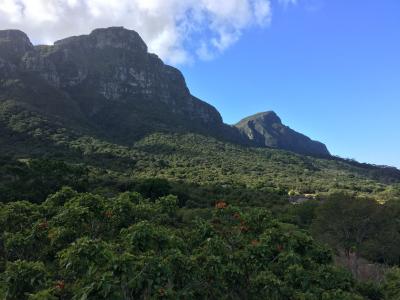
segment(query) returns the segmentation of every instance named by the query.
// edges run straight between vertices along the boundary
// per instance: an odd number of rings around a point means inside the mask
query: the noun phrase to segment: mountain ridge
[[[259,130],[253,131],[254,135],[264,131],[264,143],[260,139],[252,139],[249,135],[249,130],[237,125],[233,126],[225,124],[216,108],[192,95],[187,87],[184,76],[178,69],[165,64],[154,54],[149,53],[145,43],[137,32],[120,27],[94,29],[90,34],[69,37],[57,41],[52,45],[41,45],[33,46],[26,34],[18,30],[0,30],[0,73],[1,84],[0,101],[4,103],[11,100],[19,106],[51,118],[55,117],[105,137],[117,140],[122,143],[131,143],[135,140],[153,132],[192,132],[212,136],[225,141],[257,147],[269,147],[287,150],[307,155],[322,156],[330,156],[326,147],[282,125],[280,132],[258,122]],[[266,135],[274,137],[275,142],[266,142]],[[274,123],[282,124],[280,120]]]

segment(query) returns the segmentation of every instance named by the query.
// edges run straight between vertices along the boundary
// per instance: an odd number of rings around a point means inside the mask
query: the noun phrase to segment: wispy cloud
[[[89,33],[94,27],[121,26],[138,31],[142,36],[149,46],[150,51],[154,52],[169,62],[175,64],[185,63],[194,59],[210,59],[224,51],[238,41],[245,30],[252,27],[264,27],[269,25],[271,18],[271,5],[270,0],[148,0],[121,0],[117,1],[105,0],[0,0],[0,29],[11,28],[17,28],[23,30],[30,36],[34,43],[51,43],[58,39],[73,35]]]

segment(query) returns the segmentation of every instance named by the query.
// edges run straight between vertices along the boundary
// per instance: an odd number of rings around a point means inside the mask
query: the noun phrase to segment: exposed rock
[[[70,46],[74,45],[78,47],[97,48],[101,49],[109,47],[112,48],[118,48],[127,50],[135,52],[147,53],[147,46],[137,32],[120,27],[111,27],[107,28],[94,29],[90,35],[85,35],[70,37],[57,41],[53,44],[56,46],[68,45]]]
[[[5,60],[1,58],[0,59],[0,79],[5,79],[15,77],[17,68],[16,67],[14,64],[10,63]]]
[[[155,131],[182,132],[194,132],[241,144],[276,147],[308,154],[329,154],[322,144],[314,142],[282,125],[278,117],[271,113],[249,119],[236,127],[224,124],[220,114],[215,108],[191,95],[181,71],[164,64],[156,55],[148,53],[147,46],[136,32],[119,27],[112,27],[103,29],[96,29],[88,35],[70,37],[56,42],[52,46],[42,45],[34,47],[23,32],[16,30],[0,31],[0,79],[15,78],[20,84],[11,88],[4,83],[0,95],[24,103],[48,116],[55,116],[70,121],[73,114],[75,123],[88,132],[93,132],[130,144],[134,139]]]
[[[5,37],[3,45],[18,45],[19,72],[26,77],[42,78],[43,83],[55,88],[76,104],[88,119],[87,121],[97,127],[103,128],[105,133],[126,140],[157,130],[180,131],[192,131],[215,136],[239,142],[241,138],[239,133],[223,123],[221,116],[215,108],[191,95],[180,71],[163,63],[156,55],[148,53],[146,44],[136,32],[118,26],[104,29],[97,29],[88,35],[75,36],[58,41],[51,46],[42,45],[33,47],[26,35],[18,31],[13,34],[8,32],[0,32],[0,37]],[[29,101],[31,105],[42,101],[37,94],[35,100]]]
[[[23,55],[34,48],[30,41],[27,35],[21,31],[17,30],[0,30],[0,58],[1,58],[9,62],[14,64],[18,64]]]
[[[281,119],[277,116],[275,112],[270,111],[253,115],[242,120],[238,124],[234,125],[258,146],[264,146],[283,149],[299,153],[320,156],[329,156],[330,154],[325,145],[319,142],[312,140],[306,136],[297,132],[282,124]]]

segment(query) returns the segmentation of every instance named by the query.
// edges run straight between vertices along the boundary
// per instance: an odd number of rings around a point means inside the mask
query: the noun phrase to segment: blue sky
[[[198,61],[180,67],[193,94],[217,107],[226,122],[232,124],[244,117],[261,111],[274,110],[280,115],[284,123],[292,128],[327,144],[332,154],[365,162],[390,165],[400,167],[400,1],[396,0],[333,0],[318,0],[312,1],[298,0],[297,4],[284,7],[273,3],[272,22],[267,28],[254,28],[244,31],[239,41],[222,54],[210,61]]]

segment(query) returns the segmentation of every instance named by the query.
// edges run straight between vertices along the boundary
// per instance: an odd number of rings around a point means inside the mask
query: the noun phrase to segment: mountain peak
[[[245,123],[257,121],[257,122],[261,122],[260,121],[266,124],[271,124],[276,123],[280,124],[282,123],[281,120],[277,114],[273,111],[268,111],[264,112],[260,112],[245,118],[240,121],[236,126],[240,126],[245,124]]]
[[[7,93],[7,97],[14,92],[20,103],[26,103],[38,110],[42,111],[44,115],[69,120],[73,116],[79,119],[75,123],[87,130],[127,143],[154,131],[171,132],[193,132],[211,135],[234,140],[241,139],[239,132],[224,123],[218,111],[212,106],[192,96],[180,71],[163,63],[156,55],[148,53],[146,45],[137,32],[120,27],[94,29],[90,34],[70,37],[58,41],[51,45],[39,45],[26,52],[16,65],[0,57],[0,78],[18,78],[26,89],[23,98],[20,86],[14,89],[9,86],[3,88],[0,79],[0,106],[2,94]],[[10,34],[2,33],[7,39]],[[27,91],[31,88],[35,93]],[[21,37],[26,36],[20,32]]]
[[[312,140],[306,136],[297,132],[282,124],[282,122],[278,115],[272,111],[268,111],[255,114],[240,121],[234,126],[237,128],[258,146],[265,146],[275,148],[279,148],[295,152],[302,154],[318,156],[329,156],[330,154],[325,145],[319,142]]]
[[[9,61],[13,63],[17,63],[26,52],[32,50],[33,46],[30,41],[28,37],[23,31],[17,30],[9,29],[11,30],[0,30],[0,58]]]
[[[147,46],[143,40],[137,32],[132,30],[129,30],[123,27],[110,27],[106,28],[101,28],[93,30],[89,35],[85,35],[69,37],[55,42],[54,45],[59,46],[79,43],[85,46],[99,48],[104,48],[108,47],[113,48],[119,48],[126,49],[132,51],[144,52],[147,53]]]
[[[31,45],[30,41],[27,35],[22,31],[15,29],[10,29],[6,30],[0,30],[0,43],[7,42],[12,42],[21,41],[28,45],[32,46]]]

